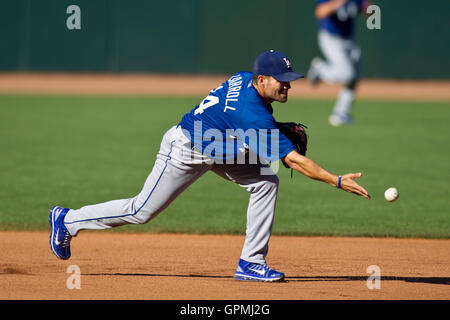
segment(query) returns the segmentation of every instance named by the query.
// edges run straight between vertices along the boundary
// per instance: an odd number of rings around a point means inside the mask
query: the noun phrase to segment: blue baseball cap
[[[288,82],[296,80],[300,78],[304,78],[304,76],[293,71],[291,63],[288,57],[281,53],[273,50],[265,52],[261,54],[255,59],[253,67],[253,75],[265,75],[274,77],[277,80],[283,82]]]

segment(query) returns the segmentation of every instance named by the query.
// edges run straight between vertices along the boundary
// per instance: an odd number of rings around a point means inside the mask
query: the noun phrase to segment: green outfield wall
[[[315,1],[287,0],[270,1],[266,0],[251,1],[237,0],[220,1],[208,0],[173,0],[167,1],[121,0],[0,0],[0,70],[7,71],[129,72],[227,74],[241,70],[249,70],[255,57],[261,52],[270,49],[279,50],[291,57],[295,70],[306,72],[312,57],[320,54],[317,43],[317,23],[313,14]],[[450,7],[449,0],[418,1],[396,0],[373,1],[381,8],[381,29],[368,30],[364,19],[360,18],[357,23],[357,38],[362,48],[362,73],[363,77],[412,78],[450,78],[450,44],[448,36],[450,25],[445,13]],[[77,5],[79,9],[79,28],[70,29],[67,24],[68,18],[74,26],[74,11],[66,12],[70,5]]]

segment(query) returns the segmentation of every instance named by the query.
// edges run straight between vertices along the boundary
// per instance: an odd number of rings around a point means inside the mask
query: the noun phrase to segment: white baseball
[[[385,199],[390,202],[393,202],[397,200],[399,196],[399,192],[398,192],[397,188],[393,187],[391,187],[387,189],[384,194]]]

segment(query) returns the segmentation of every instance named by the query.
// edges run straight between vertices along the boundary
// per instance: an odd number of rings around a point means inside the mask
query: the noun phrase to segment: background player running
[[[209,170],[221,177],[238,184],[249,192],[250,198],[247,210],[247,226],[245,240],[234,279],[243,280],[268,281],[280,281],[284,279],[284,274],[268,267],[265,259],[268,252],[268,244],[272,229],[279,182],[278,178],[272,168],[265,162],[281,159],[290,167],[313,179],[319,180],[370,199],[368,192],[353,180],[362,174],[335,175],[322,168],[312,160],[296,152],[293,143],[278,130],[276,122],[272,115],[272,102],[277,101],[282,103],[287,101],[290,82],[303,76],[292,71],[291,63],[285,55],[274,51],[268,51],[257,57],[254,64],[253,72],[239,72],[218,87],[210,91],[208,96],[190,112],[184,115],[181,121],[166,132],[162,140],[154,166],[140,193],[134,198],[117,200],[86,206],[76,210],[54,206],[50,211],[49,220],[51,228],[50,241],[51,248],[55,255],[62,259],[67,259],[71,256],[70,247],[71,238],[84,229],[104,229],[129,224],[143,224],[149,221],[162,211],[180,194],[197,179]]]
[[[317,57],[312,60],[310,68],[307,75],[308,80],[314,85],[320,80],[330,84],[341,83],[343,86],[339,93],[332,112],[329,118],[330,125],[337,126],[351,123],[352,119],[352,109],[355,96],[355,89],[357,85],[360,74],[360,58],[361,52],[360,47],[355,40],[354,33],[354,23],[356,18],[361,12],[365,13],[371,2],[362,0],[317,0],[315,11],[315,15],[318,20],[318,43],[321,50],[326,59],[325,61]]]

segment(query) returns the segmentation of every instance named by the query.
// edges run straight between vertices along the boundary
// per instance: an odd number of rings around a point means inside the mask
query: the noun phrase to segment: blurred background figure
[[[318,44],[326,60],[317,57],[313,58],[307,77],[311,84],[315,85],[321,80],[329,84],[334,84],[338,83],[344,85],[339,93],[331,115],[329,117],[330,125],[337,126],[352,123],[352,109],[355,96],[355,90],[359,77],[359,66],[361,51],[359,46],[354,37],[354,22],[359,13],[366,13],[366,8],[370,5],[369,1],[363,0],[317,0],[315,11],[315,15],[318,20]]]

